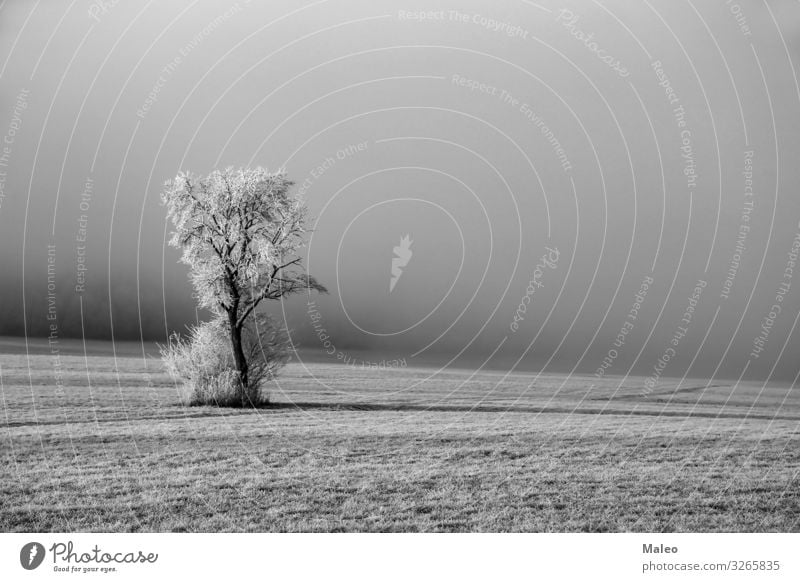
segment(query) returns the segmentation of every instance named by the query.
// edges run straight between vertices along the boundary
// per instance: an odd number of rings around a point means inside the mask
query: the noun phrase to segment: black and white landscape
[[[795,0],[720,2],[685,0],[535,2],[255,1],[142,3],[94,0],[71,3],[8,1],[0,3],[0,342],[1,531],[556,532],[795,532],[800,530],[800,329],[800,6]]]

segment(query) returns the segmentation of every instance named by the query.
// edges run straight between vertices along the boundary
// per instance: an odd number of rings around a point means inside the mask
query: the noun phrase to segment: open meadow
[[[115,357],[108,347],[91,356],[2,354],[0,362],[3,473],[0,477],[0,531],[790,531],[800,531],[799,439],[800,394],[788,386],[664,379],[653,392],[644,393],[642,378],[605,378],[427,369],[364,369],[331,364],[291,362],[270,389],[272,406],[253,411],[179,406],[177,391],[157,360],[127,353]]]

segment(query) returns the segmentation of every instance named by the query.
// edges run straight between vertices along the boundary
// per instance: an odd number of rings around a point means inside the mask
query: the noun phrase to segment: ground
[[[51,355],[0,354],[0,429],[4,470],[0,476],[0,531],[800,531],[800,491],[798,487],[800,394],[789,387],[666,379],[652,392],[643,391],[641,378],[608,378],[464,371],[412,368],[391,370],[361,369],[340,365],[291,363],[270,390],[274,406],[257,410],[222,410],[206,407],[180,407],[176,389],[156,359],[126,353],[113,358],[105,348],[90,356],[61,354],[58,364]]]

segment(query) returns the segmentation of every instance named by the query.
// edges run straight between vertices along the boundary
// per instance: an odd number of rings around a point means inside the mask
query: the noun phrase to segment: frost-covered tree
[[[327,292],[323,286],[303,270],[298,252],[305,243],[307,208],[301,199],[291,192],[292,183],[283,171],[271,172],[259,167],[254,169],[227,169],[213,172],[204,178],[182,173],[165,184],[161,199],[174,226],[170,244],[183,250],[181,260],[190,267],[190,277],[201,307],[208,309],[226,321],[243,404],[248,392],[248,361],[243,344],[243,330],[259,304],[264,300],[276,300],[288,295],[306,290]]]

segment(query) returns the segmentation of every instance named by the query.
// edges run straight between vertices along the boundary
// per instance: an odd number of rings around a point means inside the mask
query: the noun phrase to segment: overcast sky
[[[386,2],[325,1],[114,3],[4,2],[0,8],[0,259],[3,272],[0,335],[47,335],[54,324],[60,337],[111,337],[154,340],[195,320],[192,292],[176,250],[165,246],[165,213],[158,200],[163,182],[184,169],[202,175],[225,165],[287,168],[314,215],[305,264],[332,291],[309,307],[304,296],[272,307],[306,348],[327,347],[332,357],[446,362],[458,354],[467,362],[605,374],[748,377],[793,380],[797,372],[800,269],[793,273],[790,253],[800,229],[800,89],[800,11],[795,1],[526,2]],[[400,249],[394,286],[390,291],[395,246]]]

